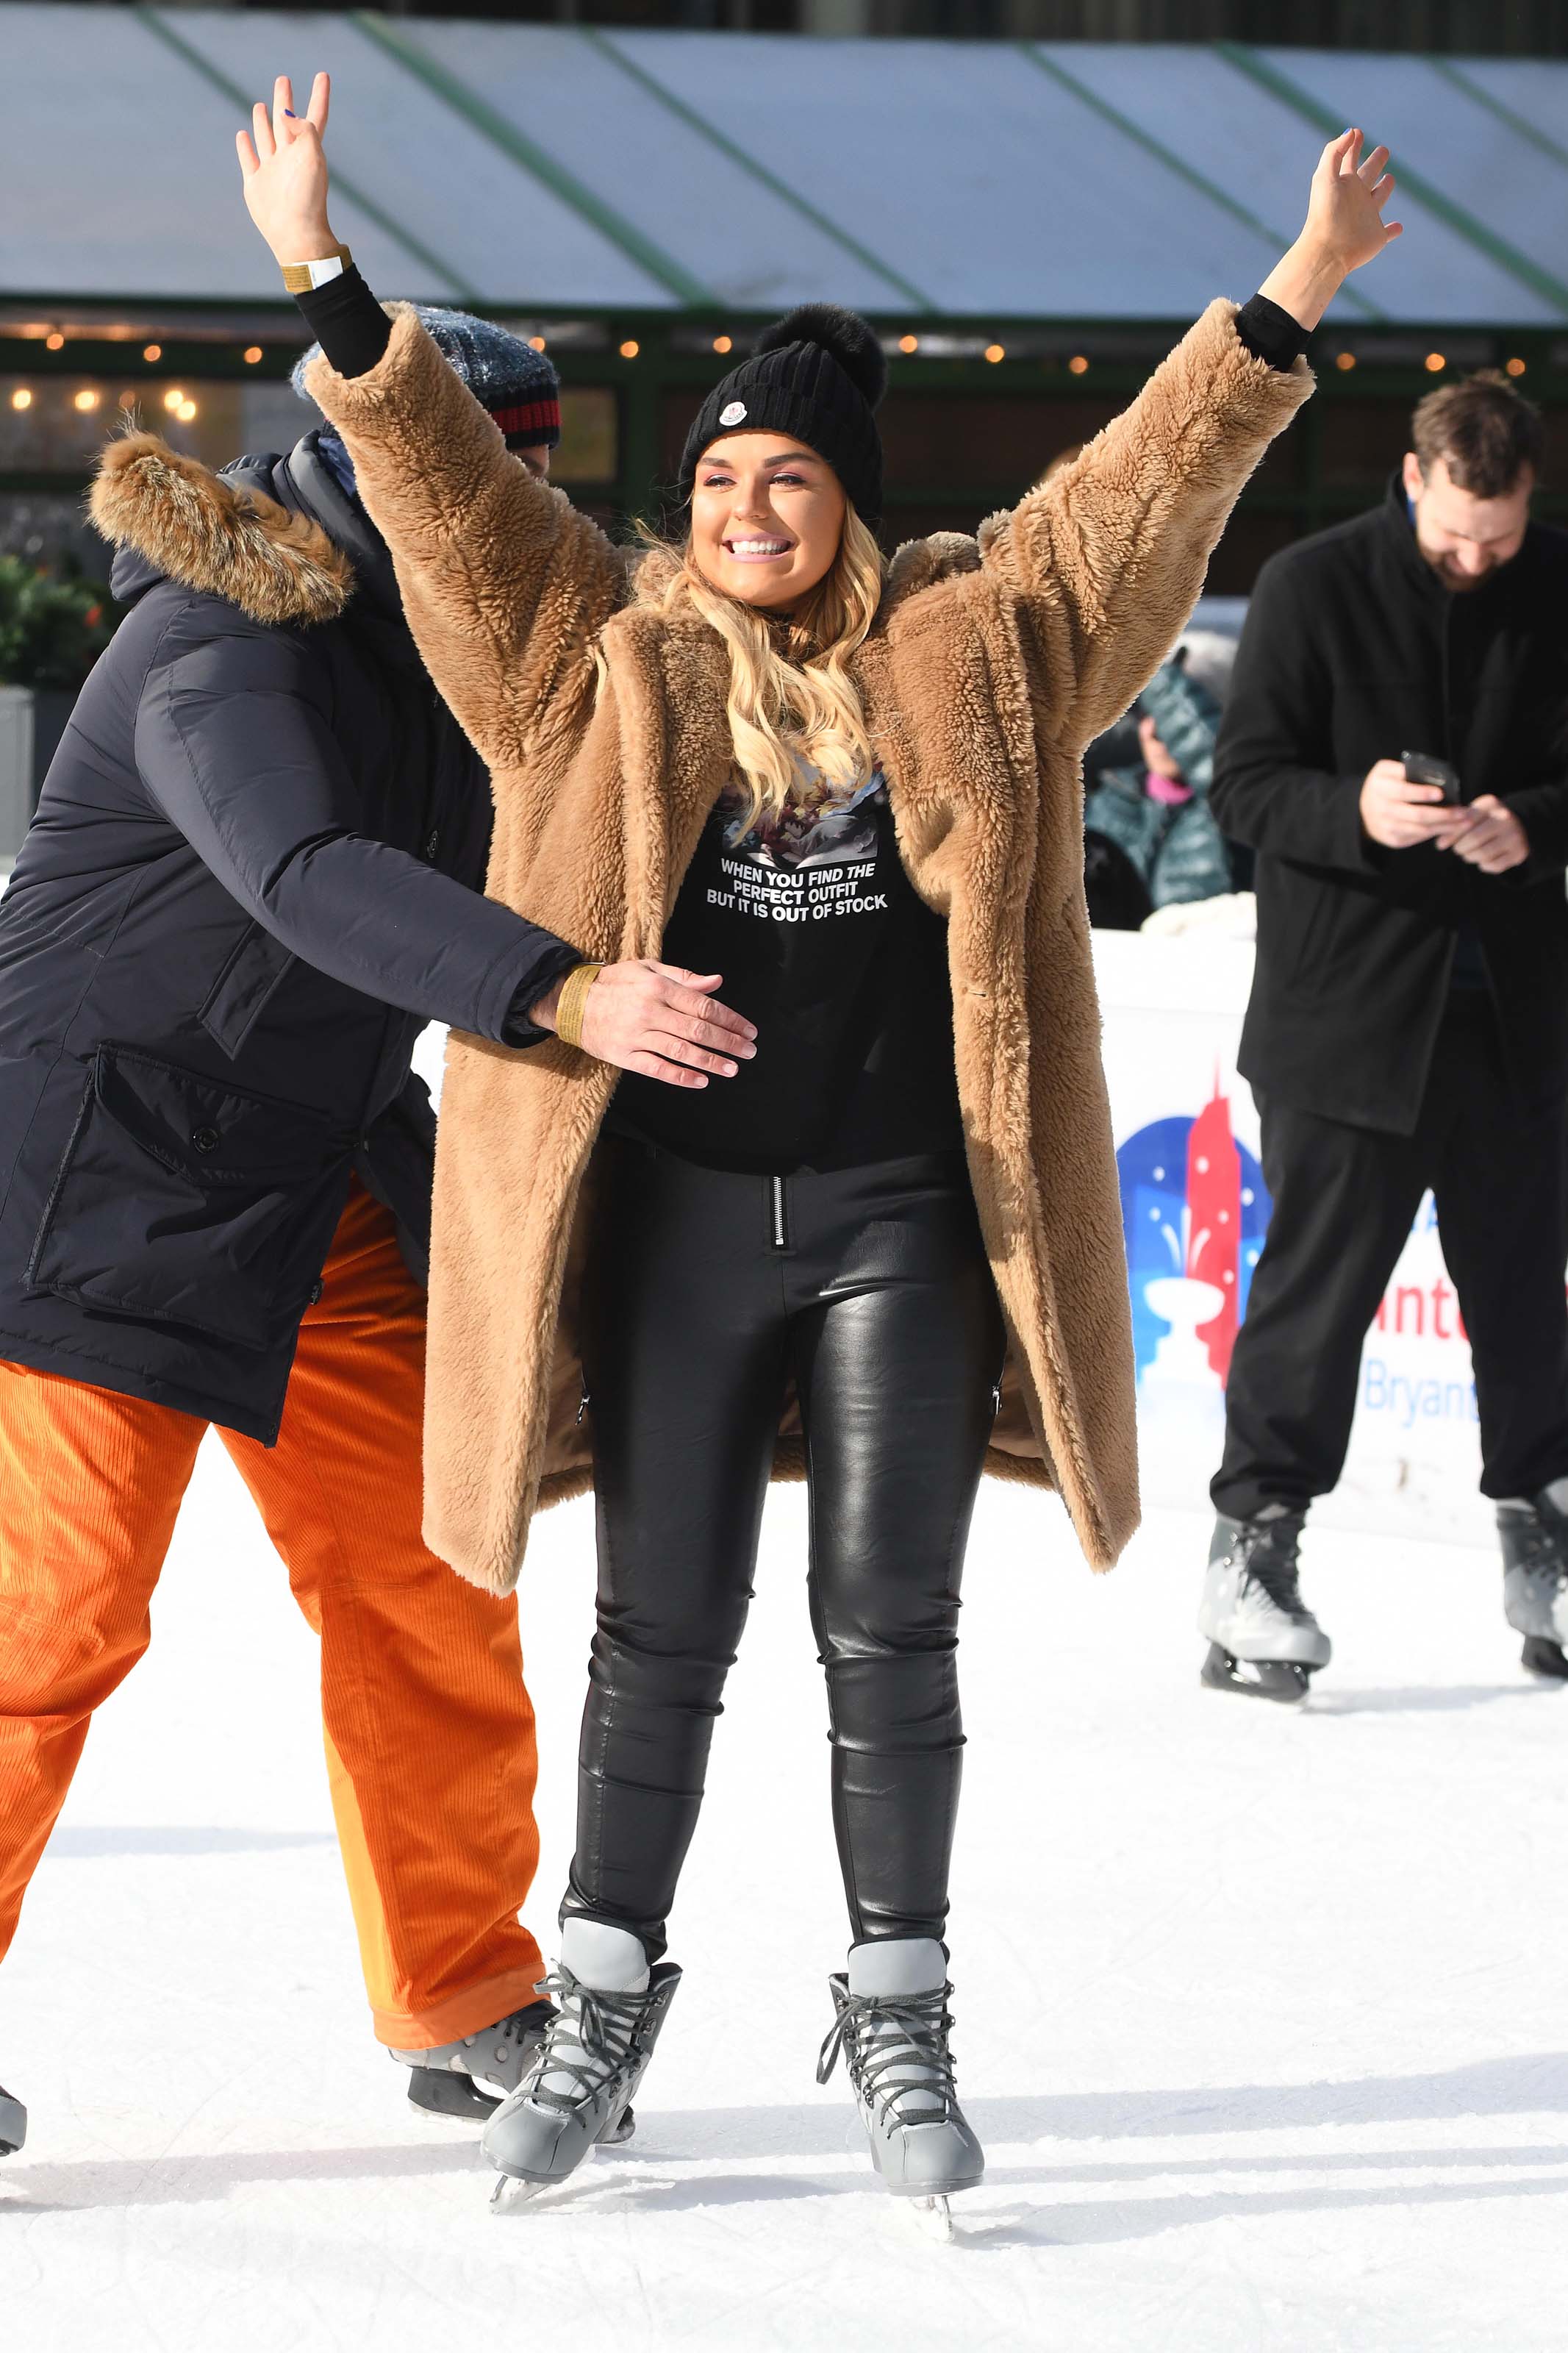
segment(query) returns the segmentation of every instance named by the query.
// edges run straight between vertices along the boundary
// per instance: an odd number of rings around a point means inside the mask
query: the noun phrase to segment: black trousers
[[[585,1354],[597,1495],[598,1618],[581,1744],[577,1847],[563,1911],[630,1928],[656,1957],[700,1804],[711,1734],[747,1614],[775,1435],[790,1377],[798,1390],[809,1480],[811,1619],[827,1685],[833,1814],[854,1940],[943,1935],[963,1744],[955,1660],[962,1563],[1005,1351],[1002,1318],[961,1155],[776,1178],[707,1171],[638,1143],[613,1140],[594,1243]]]
[[[1274,1500],[1302,1506],[1337,1483],[1353,1419],[1362,1345],[1426,1188],[1434,1190],[1443,1253],[1470,1341],[1480,1428],[1483,1493],[1494,1498],[1530,1493],[1568,1472],[1568,1303],[1563,1293],[1568,1182],[1568,1119],[1561,1101],[1544,1111],[1522,1111],[1509,1084],[1491,1002],[1483,991],[1461,992],[1450,998],[1415,1132],[1407,1137],[1344,1125],[1259,1095],[1263,1167],[1274,1207],[1229,1371],[1226,1453],[1210,1492],[1220,1512],[1245,1518]]]

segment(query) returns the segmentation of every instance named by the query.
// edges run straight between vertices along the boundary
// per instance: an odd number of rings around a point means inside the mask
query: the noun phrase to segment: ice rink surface
[[[419,2353],[468,2345],[552,2353],[832,2348],[836,2353],[1063,2348],[1065,2353],[1532,2351],[1568,2341],[1568,1694],[1522,1676],[1489,1554],[1320,1534],[1308,1538],[1306,1585],[1338,1651],[1304,1714],[1200,1691],[1192,1617],[1207,1527],[1162,1514],[1113,1577],[1090,1578],[1052,1501],[988,1486],[971,1547],[964,1648],[968,1757],[952,1935],[961,2087],[989,2152],[987,2184],[955,2204],[956,2242],[940,2246],[872,2182],[840,2074],[823,2091],[812,2080],[843,1936],[826,1810],[824,1707],[805,1612],[801,1493],[774,1494],[754,1609],[671,1940],[688,1972],[646,2087],[637,2139],[547,2202],[497,2219],[471,2128],[410,2111],[403,2075],[370,2039],[330,1821],[313,1702],[313,1647],[226,1459],[208,1444],[156,1606],[153,1652],[102,1715],[0,1984],[0,2076],[32,2109],[29,2147],[0,2168],[0,2340],[26,2353]],[[524,1641],[542,1727],[544,1860],[531,1915],[545,1938],[568,1854],[573,1759],[590,1620],[590,1525],[582,1504],[541,1522],[526,1574]]]

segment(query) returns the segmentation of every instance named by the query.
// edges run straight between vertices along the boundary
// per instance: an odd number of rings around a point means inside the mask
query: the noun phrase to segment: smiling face
[[[1447,463],[1439,458],[1424,472],[1419,458],[1412,451],[1405,459],[1404,485],[1413,507],[1417,544],[1424,558],[1450,590],[1460,593],[1473,589],[1521,551],[1529,522],[1534,473],[1526,466],[1512,485],[1498,497],[1481,498],[1455,484]]]
[[[758,431],[726,435],[708,447],[696,469],[691,502],[691,547],[696,565],[711,585],[747,605],[768,609],[790,609],[824,579],[838,556],[847,498],[832,466],[793,437]]]

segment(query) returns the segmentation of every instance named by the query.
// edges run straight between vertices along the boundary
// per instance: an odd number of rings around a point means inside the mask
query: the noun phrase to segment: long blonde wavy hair
[[[870,776],[876,755],[849,663],[877,617],[887,571],[878,543],[851,503],[847,504],[838,551],[832,566],[790,617],[773,617],[717,589],[698,569],[689,541],[682,548],[652,540],[672,561],[668,582],[651,600],[667,617],[688,606],[702,617],[725,642],[731,664],[727,708],[738,779],[752,797],[743,829],[784,812],[805,764],[836,787],[850,788]]]

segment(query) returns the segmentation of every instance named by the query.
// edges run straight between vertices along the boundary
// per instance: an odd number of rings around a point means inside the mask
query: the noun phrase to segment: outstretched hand
[[[1313,174],[1302,240],[1312,244],[1335,261],[1342,276],[1372,260],[1403,232],[1403,223],[1384,221],[1382,213],[1393,195],[1396,182],[1386,169],[1391,151],[1382,144],[1363,156],[1363,132],[1352,128],[1326,146]]]
[[[584,1000],[581,1033],[583,1050],[615,1066],[677,1087],[705,1088],[710,1076],[734,1077],[740,1061],[755,1058],[756,1027],[716,998],[721,976],[701,976],[650,959],[629,959],[602,966]],[[565,976],[531,1010],[538,1026],[553,1031]]]
[[[1299,238],[1258,290],[1309,330],[1315,328],[1347,275],[1378,256],[1403,233],[1403,224],[1382,218],[1396,184],[1386,169],[1390,152],[1382,144],[1363,155],[1363,133],[1352,128],[1326,145],[1312,175],[1306,222]]]
[[[339,248],[328,220],[329,173],[322,142],[330,109],[331,78],[324,72],[315,75],[310,103],[303,116],[295,113],[290,78],[281,75],[275,82],[271,111],[260,100],[253,108],[252,130],[236,134],[246,202],[252,219],[280,266],[329,258]]]

